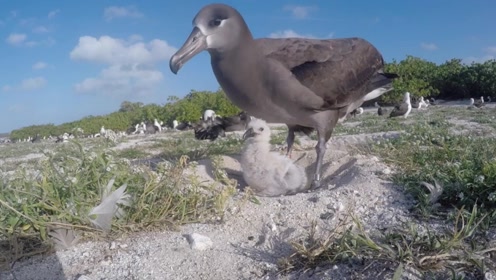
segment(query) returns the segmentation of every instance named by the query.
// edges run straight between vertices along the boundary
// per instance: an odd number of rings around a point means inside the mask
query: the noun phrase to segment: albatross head
[[[236,48],[239,44],[243,43],[241,39],[244,36],[248,38],[252,38],[249,30],[244,20],[238,11],[231,7],[223,4],[212,4],[204,7],[200,10],[193,20],[193,29],[183,46],[170,58],[170,69],[175,75],[185,63],[197,54],[204,50],[208,50],[211,53],[222,53]]]
[[[250,138],[253,138],[258,141],[266,141],[266,142],[270,141],[271,130],[264,120],[258,119],[252,119],[247,126],[247,129],[243,135],[243,139],[246,140]]]

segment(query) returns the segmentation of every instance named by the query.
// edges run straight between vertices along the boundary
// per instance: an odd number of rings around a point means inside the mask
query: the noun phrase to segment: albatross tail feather
[[[395,73],[383,73],[383,75],[390,79],[400,78],[399,77],[399,75]]]
[[[371,82],[369,85],[370,92],[366,94],[363,101],[366,101],[371,100],[378,97],[387,92],[391,91],[393,88],[392,81],[393,83],[392,79],[399,77],[397,74],[393,73],[386,73],[380,72],[371,78]]]
[[[372,78],[371,83],[372,88],[375,88],[373,89],[392,87],[392,80],[399,77],[397,74],[391,73],[378,73]]]

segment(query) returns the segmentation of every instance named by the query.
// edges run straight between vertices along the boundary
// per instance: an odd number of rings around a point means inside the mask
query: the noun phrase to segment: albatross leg
[[[317,156],[316,167],[313,180],[310,189],[314,190],[321,187],[321,176],[323,160],[327,149],[326,145],[330,138],[339,118],[339,114],[338,111],[331,111],[332,115],[325,129],[317,128],[318,138],[318,142],[316,146],[316,152]]]
[[[326,140],[324,135],[319,130],[318,133],[318,142],[316,146],[316,152],[317,156],[316,167],[313,180],[311,184],[311,189],[316,189],[321,187],[321,171],[323,159],[326,151]]]
[[[286,141],[287,143],[287,152],[286,156],[290,158],[292,157],[292,150],[294,142],[295,136],[295,134],[294,127],[288,125],[288,133]]]

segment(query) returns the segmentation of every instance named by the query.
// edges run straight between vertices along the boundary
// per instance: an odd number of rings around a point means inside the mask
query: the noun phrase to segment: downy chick
[[[243,176],[246,182],[255,192],[258,196],[277,196],[297,193],[307,189],[307,178],[304,169],[300,166],[296,165],[291,159],[276,152],[270,152],[270,142],[271,130],[264,120],[254,119],[247,125],[247,129],[243,136],[245,143],[241,156],[241,167],[243,172]]]

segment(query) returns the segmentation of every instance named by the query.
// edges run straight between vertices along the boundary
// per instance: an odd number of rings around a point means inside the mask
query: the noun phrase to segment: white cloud
[[[278,31],[274,32],[270,34],[269,35],[270,38],[284,38],[299,37],[303,37],[303,36],[294,31],[290,29],[286,29],[288,30]]]
[[[88,78],[79,83],[75,87],[76,91],[81,92],[103,92],[113,94],[146,94],[152,90],[152,88],[163,80],[163,74],[159,71],[153,68],[144,66],[140,64],[135,64],[131,65],[112,65],[109,67],[102,70],[99,77],[95,78]]]
[[[482,63],[489,60],[493,60],[496,59],[496,57],[492,55],[485,55],[481,57],[479,57],[471,56],[466,58],[461,61],[466,64],[470,64],[474,62],[475,63]]]
[[[102,36],[98,38],[87,36],[80,37],[78,45],[71,51],[70,55],[71,59],[76,60],[106,64],[108,67],[102,70],[99,76],[86,79],[74,86],[77,92],[100,92],[109,93],[115,95],[124,95],[133,93],[144,94],[151,92],[163,79],[163,74],[156,68],[155,64],[161,61],[168,60],[177,49],[171,46],[166,42],[161,40],[155,39],[147,43],[141,41],[142,37],[138,35],[132,35],[128,41],[107,36]]]
[[[31,91],[39,89],[45,86],[46,82],[45,78],[41,77],[34,77],[32,78],[28,78],[21,81],[20,85],[17,86],[5,85],[2,87],[2,91],[6,92],[15,91]]]
[[[12,45],[17,46],[25,46],[29,47],[42,46],[51,46],[55,44],[55,40],[53,38],[49,37],[49,38],[37,41],[31,40],[27,41],[27,34],[13,33],[6,38],[6,42]]]
[[[40,26],[42,25],[35,27],[33,30],[34,33],[39,33],[37,34],[46,33],[50,32],[48,28],[44,26]]]
[[[104,18],[108,21],[109,21],[116,18],[126,18],[124,17],[133,18],[140,18],[144,16],[141,12],[139,12],[136,8],[132,6],[122,7],[115,6],[111,6],[104,9]]]
[[[137,34],[132,34],[134,35],[129,36],[129,42],[134,42],[143,41],[143,37],[141,35]]]
[[[317,7],[313,6],[303,6],[291,5],[287,5],[283,7],[284,11],[289,11],[292,15],[294,18],[301,19],[307,18],[311,12],[317,10]]]
[[[56,16],[60,11],[59,9],[55,9],[57,10],[53,10],[48,13],[47,17],[50,19]]]
[[[46,68],[48,65],[44,62],[41,61],[36,63],[32,66],[32,69],[38,70]]]
[[[53,38],[49,37],[49,38],[43,40],[35,41],[31,40],[26,42],[25,45],[29,47],[44,46],[49,46],[47,47],[53,46],[56,42]]]
[[[422,49],[430,51],[433,51],[438,49],[438,46],[436,44],[432,43],[421,43],[420,45]]]
[[[101,36],[99,39],[91,36],[84,36],[79,38],[79,44],[71,51],[70,56],[74,60],[84,60],[94,62],[109,64],[132,64],[136,63],[141,64],[147,64],[169,59],[176,49],[164,41],[155,39],[146,44],[142,42],[136,42],[130,43],[121,39],[116,39],[109,36]]]
[[[41,88],[46,85],[46,80],[42,77],[34,77],[36,78],[31,78],[25,79],[21,82],[20,89],[26,91],[30,91],[35,90]]]
[[[12,33],[7,37],[6,42],[12,45],[20,45],[27,39],[27,35],[25,34],[16,33]]]
[[[334,36],[334,32],[330,32],[327,36],[323,37],[320,37],[309,34],[301,34],[291,29],[287,29],[282,31],[277,31],[270,34],[269,35],[270,38],[300,38],[319,39],[326,39],[333,38]]]
[[[36,20],[36,18],[32,17],[30,18],[26,18],[20,19],[19,24],[22,26],[26,27],[33,26],[35,24]]]
[[[496,46],[489,46],[491,47],[487,47],[485,50],[486,52],[492,54],[496,54]]]
[[[11,12],[10,10],[9,17],[8,15],[7,20],[10,20],[16,18],[18,16],[18,12],[16,10],[12,10]]]
[[[26,111],[26,107],[22,104],[12,104],[14,105],[10,105],[7,109],[9,112],[18,113],[24,113]]]
[[[471,56],[466,58],[461,61],[465,63],[466,64],[470,64],[474,62],[477,63],[482,63],[489,60],[495,60],[496,58],[496,46],[490,46],[485,48],[484,49],[484,55],[480,56]]]

